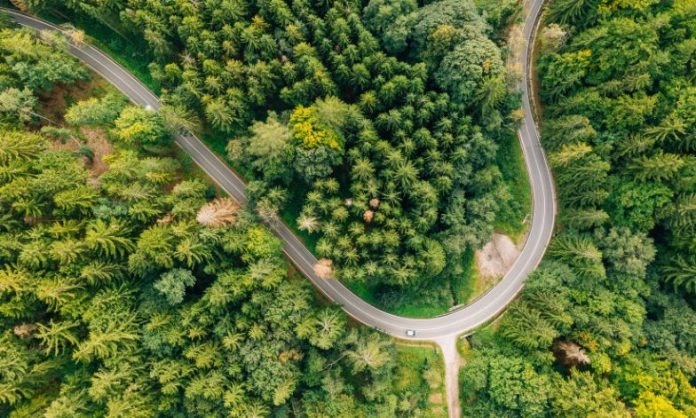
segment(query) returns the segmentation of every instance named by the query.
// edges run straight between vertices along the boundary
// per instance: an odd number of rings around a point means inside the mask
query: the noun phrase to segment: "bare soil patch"
[[[64,142],[57,140],[52,140],[49,144],[49,149],[53,151],[65,151],[72,152],[76,151],[80,148],[81,142],[76,136],[72,136]]]
[[[103,157],[112,153],[113,148],[107,137],[107,134],[103,128],[94,128],[82,127],[80,130],[83,136],[87,146],[91,149],[93,156],[90,168],[90,175],[93,179],[97,178],[108,169],[107,164],[103,161]]]
[[[433,393],[428,396],[428,402],[432,404],[441,404],[443,401],[443,394],[441,393]]]
[[[104,82],[102,78],[93,73],[91,79],[82,81],[78,81],[72,84],[56,84],[51,91],[40,93],[39,100],[40,103],[38,113],[55,123],[62,120],[65,112],[68,106],[74,103],[94,96],[100,90],[104,88]]]
[[[476,251],[475,259],[480,278],[488,282],[501,278],[507,272],[519,255],[520,251],[510,237],[506,235],[498,233],[494,233],[492,239],[481,249]]]
[[[91,150],[91,159],[83,155],[82,159],[85,167],[89,169],[89,182],[93,185],[97,185],[99,181],[99,177],[108,169],[108,165],[104,161],[104,157],[112,153],[113,148],[108,139],[106,131],[102,128],[96,127],[80,127],[80,135],[75,134],[65,141],[57,140],[52,140],[49,146],[50,150],[59,151],[78,152],[81,148],[85,146]]]

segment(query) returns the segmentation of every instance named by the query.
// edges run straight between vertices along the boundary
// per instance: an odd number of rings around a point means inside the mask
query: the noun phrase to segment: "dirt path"
[[[449,418],[459,418],[461,415],[459,395],[458,376],[459,374],[460,360],[456,347],[457,335],[442,337],[435,340],[441,349],[444,360],[446,393]]]

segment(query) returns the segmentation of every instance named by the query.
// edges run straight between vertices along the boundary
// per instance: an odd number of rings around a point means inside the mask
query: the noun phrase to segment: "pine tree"
[[[677,256],[676,258],[669,260],[669,264],[662,265],[660,268],[660,272],[663,276],[663,280],[673,286],[675,290],[682,289],[691,294],[696,296],[696,261],[693,257],[689,258],[685,258],[681,256]]]
[[[35,337],[40,340],[44,351],[48,354],[56,356],[62,353],[66,348],[77,345],[78,341],[75,330],[79,325],[77,322],[69,321],[55,322],[51,319],[48,325],[38,324],[38,328]]]
[[[684,165],[684,159],[676,154],[659,152],[651,156],[644,156],[635,158],[628,164],[627,168],[632,171],[637,179],[642,181],[649,180],[667,180],[673,178],[681,169]]]
[[[85,237],[85,242],[88,247],[98,253],[107,257],[124,257],[135,248],[134,244],[128,237],[128,229],[119,221],[113,220],[108,223],[98,218],[97,220],[88,224]]]
[[[354,373],[360,372],[366,369],[374,370],[383,367],[389,363],[391,357],[387,349],[388,345],[387,341],[382,339],[377,333],[372,333],[367,336],[359,335],[356,342],[345,352],[352,365],[352,369]]]

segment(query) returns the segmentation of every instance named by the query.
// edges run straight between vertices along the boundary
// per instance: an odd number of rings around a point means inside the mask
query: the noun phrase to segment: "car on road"
[[[416,331],[414,330],[406,330],[406,335],[409,337],[415,337],[416,335]]]

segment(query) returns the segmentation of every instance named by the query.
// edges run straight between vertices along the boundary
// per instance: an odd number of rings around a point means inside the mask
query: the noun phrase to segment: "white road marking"
[[[540,262],[551,238],[556,210],[555,193],[551,175],[530,109],[528,85],[523,83],[523,107],[525,114],[524,121],[518,132],[532,188],[532,214],[530,231],[521,254],[500,283],[472,304],[440,316],[428,319],[403,318],[380,310],[356,296],[343,284],[335,280],[318,278],[313,270],[316,259],[285,224],[268,225],[284,242],[284,252],[308,279],[330,299],[338,303],[355,319],[365,324],[382,330],[403,339],[405,330],[412,329],[418,331],[415,340],[426,340],[469,332],[497,315],[513,300],[523,287],[524,279]],[[147,87],[111,58],[98,49],[88,45],[71,45],[71,52],[128,96],[131,101],[153,111],[159,107],[159,100]],[[214,182],[234,198],[242,201],[246,200],[243,181],[216,155],[194,136],[181,135],[176,137],[176,143],[191,155],[193,159]],[[54,25],[8,9],[3,9],[22,24],[38,29],[62,30]],[[525,24],[525,36],[530,40],[542,2],[537,0],[532,7],[531,18]],[[527,75],[529,63],[523,62]],[[528,50],[521,57],[528,60]]]

